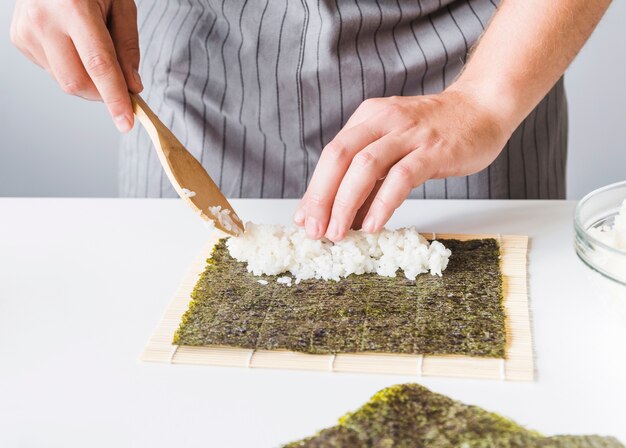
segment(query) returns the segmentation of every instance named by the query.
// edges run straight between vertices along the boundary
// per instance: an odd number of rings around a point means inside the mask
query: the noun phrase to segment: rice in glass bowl
[[[575,247],[578,256],[587,266],[614,281],[626,286],[626,180],[595,190],[583,198],[577,205],[574,218],[575,238]]]

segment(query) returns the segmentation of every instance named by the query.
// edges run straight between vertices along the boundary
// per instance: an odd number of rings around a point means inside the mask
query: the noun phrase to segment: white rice
[[[589,229],[589,233],[607,245],[620,250],[626,250],[626,200],[624,200],[622,204],[619,212],[615,217],[613,226],[604,226],[600,228],[593,228]]]
[[[291,286],[292,284],[292,278],[290,277],[285,276],[283,277],[278,277],[276,281],[277,281],[277,283],[286,285],[287,286]]]
[[[228,231],[233,232],[239,236],[240,231],[239,227],[235,223],[233,219],[240,221],[236,215],[231,215],[231,209],[226,209],[222,210],[220,205],[216,206],[212,206],[208,207],[208,211],[219,223],[222,227]]]
[[[239,261],[247,263],[248,271],[256,275],[279,275],[290,271],[297,281],[312,278],[328,280],[338,280],[353,274],[376,273],[382,276],[395,277],[398,270],[402,269],[406,278],[413,280],[417,275],[429,272],[440,277],[447,266],[451,252],[436,240],[430,243],[412,227],[392,231],[384,230],[377,234],[369,234],[358,231],[349,231],[344,240],[336,244],[326,239],[312,240],[307,238],[303,229],[295,226],[261,225],[246,223],[246,233],[236,238],[228,238],[227,245],[231,256]],[[291,285],[291,277],[280,277],[277,282]]]
[[[195,196],[196,194],[195,192],[185,188],[182,188],[182,191],[185,196],[189,198],[191,198]]]

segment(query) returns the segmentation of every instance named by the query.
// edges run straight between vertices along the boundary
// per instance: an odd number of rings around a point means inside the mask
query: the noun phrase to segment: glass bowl
[[[622,204],[626,197],[626,180],[595,190],[583,198],[577,205],[574,218],[575,238],[575,247],[578,256],[587,266],[608,278],[626,286],[626,251],[615,248],[601,241],[588,230],[593,229],[599,229],[605,226],[612,226]]]

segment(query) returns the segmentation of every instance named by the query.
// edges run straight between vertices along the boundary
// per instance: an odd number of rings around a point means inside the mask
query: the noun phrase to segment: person
[[[104,102],[120,132],[129,132],[134,124],[128,92],[141,92],[146,81],[146,100],[198,159],[229,197],[302,197],[293,221],[305,227],[308,237],[341,240],[351,226],[378,232],[405,198],[564,198],[568,116],[562,75],[608,8],[611,0],[561,0],[553,3],[540,0],[313,0],[149,0],[115,0],[17,0],[11,28],[12,41],[28,58],[48,71],[67,93]],[[145,133],[135,128],[121,143],[120,193],[125,196],[174,196]]]

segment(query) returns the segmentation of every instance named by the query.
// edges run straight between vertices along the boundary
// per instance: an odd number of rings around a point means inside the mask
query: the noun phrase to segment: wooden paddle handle
[[[130,97],[134,113],[148,133],[151,139],[156,145],[158,150],[162,150],[167,158],[172,150],[180,150],[182,145],[168,127],[167,128],[147,104],[138,94],[130,93]]]
[[[235,236],[244,231],[244,226],[227,199],[205,169],[162,122],[139,95],[130,93],[130,97],[135,115],[145,129],[153,143],[160,162],[168,178],[181,198],[185,199],[203,219],[213,221],[218,229]],[[221,207],[217,210],[229,211],[232,219],[232,226],[226,226],[210,211],[210,207]],[[194,191],[194,196],[186,196],[185,190]]]

